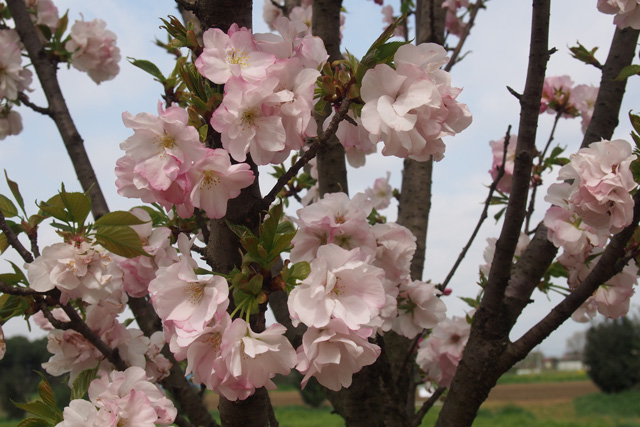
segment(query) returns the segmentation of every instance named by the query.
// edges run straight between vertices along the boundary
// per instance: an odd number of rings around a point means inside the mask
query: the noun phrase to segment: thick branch
[[[535,153],[535,144],[540,102],[546,67],[549,56],[548,42],[549,20],[549,0],[534,1],[529,62],[524,92],[520,100],[521,110],[512,183],[512,189],[506,211],[504,223],[497,243],[488,281],[485,291],[486,308],[495,309],[501,304],[510,276],[512,261],[526,212],[526,205],[532,166]]]
[[[18,32],[31,60],[48,102],[50,112],[57,126],[83,190],[89,194],[92,204],[92,213],[96,219],[108,212],[106,200],[101,190],[85,148],[84,143],[71,117],[57,79],[55,66],[48,57],[39,38],[23,0],[7,0],[7,4],[10,10]]]
[[[604,65],[599,90],[594,109],[593,118],[587,129],[581,147],[586,147],[591,143],[602,139],[611,139],[614,129],[618,126],[620,109],[626,86],[627,80],[614,81],[624,67],[631,64],[635,54],[639,31],[630,28],[622,29],[616,28],[610,48],[609,54]],[[595,116],[599,116],[598,120],[594,122]]]
[[[593,269],[581,284],[536,325],[518,340],[509,346],[504,358],[504,363],[513,363],[523,358],[537,345],[556,329],[597,290],[600,285],[605,283],[616,274],[620,273],[629,260],[628,257],[624,257],[625,247],[633,235],[640,221],[640,192],[634,196],[634,216],[631,224],[612,238],[611,242],[604,251]]]
[[[0,292],[11,295],[22,296],[39,296],[44,294],[33,289],[14,286],[6,283],[6,282],[0,280]]]

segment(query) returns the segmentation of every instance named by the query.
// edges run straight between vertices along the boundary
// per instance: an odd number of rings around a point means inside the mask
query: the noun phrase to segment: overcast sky
[[[491,0],[480,14],[465,49],[469,55],[452,69],[453,85],[465,88],[457,100],[467,103],[473,115],[473,125],[455,137],[446,139],[447,150],[444,159],[435,166],[433,205],[430,220],[425,278],[438,283],[443,280],[478,219],[490,180],[488,172],[492,159],[489,141],[501,138],[510,124],[517,134],[519,107],[516,99],[506,91],[507,85],[522,93],[526,73],[530,24],[530,2],[507,0]],[[107,28],[116,33],[122,57],[120,74],[115,80],[96,85],[85,74],[63,67],[59,74],[65,97],[88,150],[111,209],[127,209],[139,203],[117,196],[115,189],[114,164],[121,155],[118,145],[132,133],[122,125],[121,112],[155,112],[161,86],[146,74],[127,63],[126,57],[152,60],[167,74],[172,67],[171,58],[153,44],[154,38],[167,39],[160,28],[159,18],[178,13],[170,0],[105,1],[57,0],[61,13],[68,9],[71,23],[82,14],[87,21],[97,17],[107,21]],[[35,213],[34,200],[45,200],[57,192],[62,181],[70,192],[81,189],[52,121],[20,107],[25,129],[21,135],[0,141],[0,165],[20,187],[31,213]],[[549,62],[547,76],[569,74],[576,84],[599,84],[599,71],[570,58],[568,48],[579,41],[588,48],[599,46],[597,57],[604,63],[614,29],[611,16],[600,14],[596,9],[596,0],[557,0],[552,3],[550,45],[558,49]],[[361,56],[383,28],[381,9],[370,0],[345,0],[346,16],[343,46],[357,56]],[[488,237],[497,237],[500,228],[489,218],[450,286],[454,293],[446,299],[450,313],[462,315],[466,307],[458,296],[475,296],[477,292],[478,265],[483,263],[482,254]],[[400,188],[402,160],[370,155],[366,167],[350,172],[351,195],[364,189],[389,169],[393,187]],[[513,340],[545,315],[560,298],[537,293],[514,330]],[[640,109],[640,78],[632,78],[623,104],[621,124],[613,137],[630,140],[627,113],[630,109]],[[576,150],[582,139],[579,119],[561,120],[555,140],[568,148],[568,153]],[[562,355],[567,337],[586,326],[569,321],[541,345],[545,354]],[[537,146],[542,148],[548,137],[554,116],[545,114],[540,121]],[[261,17],[262,0],[255,0],[254,32],[268,31]],[[23,320],[14,320],[5,326],[5,333],[9,336],[27,331]],[[41,227],[40,242],[54,243],[56,237],[49,227]],[[538,197],[538,220],[546,209],[541,190]],[[42,94],[37,90],[30,95],[34,102],[45,105]],[[262,192],[267,193],[272,183],[266,177],[262,182]],[[396,217],[394,205],[385,212],[391,220]],[[0,182],[0,193],[9,195],[5,182]],[[544,176],[547,186],[556,178]],[[397,9],[398,1],[384,1]],[[265,168],[261,179],[269,173]],[[34,331],[33,336],[44,335]]]

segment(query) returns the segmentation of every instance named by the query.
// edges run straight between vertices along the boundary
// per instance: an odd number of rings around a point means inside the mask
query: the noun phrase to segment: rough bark
[[[7,3],[15,23],[17,31],[28,53],[44,92],[49,106],[48,108],[61,136],[83,191],[87,192],[92,202],[92,213],[95,219],[109,212],[106,200],[101,190],[95,173],[84,146],[84,142],[75,125],[69,111],[57,79],[56,71],[56,64],[47,55],[40,40],[23,1],[19,0],[8,0]]]
[[[593,142],[598,141],[602,138],[610,140],[619,121],[620,108],[626,87],[627,79],[619,81],[614,80],[623,68],[632,63],[635,53],[639,32],[630,28],[622,29],[616,28],[607,59],[604,65],[598,94],[594,110],[600,110],[600,121],[590,124],[584,136],[582,147],[586,147]]]
[[[322,196],[327,193],[342,192],[348,193],[347,175],[344,149],[335,135],[325,144],[319,147],[317,157],[319,194]],[[313,2],[312,23],[312,33],[323,40],[329,56],[329,61],[341,60],[340,43],[340,11],[342,4],[342,0],[318,0]],[[318,134],[321,135],[323,130],[323,123],[326,117],[332,111],[328,105],[324,115],[316,115],[316,120],[318,124]]]
[[[508,335],[510,328],[506,309],[503,300],[504,293],[509,281],[513,256],[524,218],[535,143],[539,106],[547,61],[549,57],[548,44],[549,12],[550,0],[533,0],[533,10],[529,64],[524,92],[520,100],[521,114],[511,197],[505,215],[505,220],[500,237],[496,245],[496,249],[484,296],[473,321],[470,337],[436,426],[464,426],[471,425],[481,404],[486,398],[499,377],[504,371],[495,362],[504,352],[509,342]]]

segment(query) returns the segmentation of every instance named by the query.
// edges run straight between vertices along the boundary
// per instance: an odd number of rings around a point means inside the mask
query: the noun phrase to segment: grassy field
[[[499,378],[498,384],[535,383],[542,382],[555,382],[576,381],[589,380],[589,377],[585,371],[545,371],[538,374],[519,375],[508,373]]]
[[[640,390],[633,390],[614,395],[607,395],[600,393],[588,394],[563,403],[509,404],[485,404],[480,410],[473,427],[627,427],[640,426]],[[282,427],[340,427],[344,425],[340,416],[331,413],[331,409],[327,407],[316,409],[298,406],[275,407],[276,416]],[[423,421],[422,426],[433,426],[440,410],[436,405]],[[15,427],[18,422],[14,420],[4,420],[0,419],[0,427]]]

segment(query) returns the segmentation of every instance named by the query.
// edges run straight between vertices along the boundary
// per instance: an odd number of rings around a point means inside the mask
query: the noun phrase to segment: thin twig
[[[260,211],[266,210],[275,200],[277,195],[298,172],[316,155],[317,151],[321,145],[326,144],[329,139],[335,135],[339,124],[348,113],[351,99],[346,96],[342,102],[338,110],[332,119],[329,125],[322,135],[315,140],[308,149],[289,170],[282,175],[271,190],[262,200],[258,206]]]
[[[495,191],[501,178],[504,176],[507,151],[510,138],[511,125],[509,125],[505,136],[502,163],[497,169],[497,174],[489,188],[489,192],[484,204],[484,207],[477,224],[470,237],[467,243],[463,248],[452,268],[441,285],[439,286],[439,290],[443,292],[446,288],[465,256],[471,245],[475,239],[483,223],[488,216],[488,210]]]
[[[49,108],[41,107],[35,104],[30,101],[28,96],[23,92],[18,93],[18,100],[30,108],[34,111],[47,116],[52,117],[53,117],[53,113],[52,112]]]
[[[14,286],[0,280],[0,292],[11,295],[22,296],[34,296],[38,295],[39,296],[43,294],[43,293],[34,290],[30,288],[26,288]]]
[[[266,402],[267,400],[267,409],[268,415],[269,427],[279,427],[279,424],[275,415],[275,414],[269,394],[267,392]]]
[[[402,368],[398,371],[402,374],[401,375],[405,372],[410,361],[412,361],[414,353],[420,341],[420,340],[423,336],[424,330],[423,332],[418,334],[414,339],[404,358],[401,367]]]
[[[0,210],[0,229],[5,235],[7,239],[8,244],[14,248],[19,254],[26,263],[31,263],[34,259],[33,255],[27,250],[19,240],[14,232],[8,224],[2,212]]]
[[[534,212],[537,189],[542,183],[539,181],[534,181],[534,182],[525,221],[525,233],[528,234],[530,233],[530,223],[533,212]],[[534,170],[537,170],[539,174],[542,170],[540,170],[546,154],[551,144],[554,139],[554,134],[559,120],[562,115],[563,111],[558,111],[556,115],[550,135],[544,149],[539,157],[538,163]]]
[[[451,58],[443,70],[449,72],[452,68],[458,61],[458,57],[466,40],[470,33],[472,27],[473,27],[475,19],[479,10],[483,7],[483,0],[477,0],[470,14],[469,21],[465,27],[460,39],[453,52]]]
[[[37,258],[41,255],[40,254],[37,238],[37,232],[34,231],[33,233],[27,233],[28,236],[31,244],[31,251],[34,257]]]
[[[447,388],[445,387],[438,387],[434,392],[429,399],[425,401],[420,409],[416,414],[414,420],[413,426],[416,427],[420,426],[422,420],[426,414],[437,401]]]

